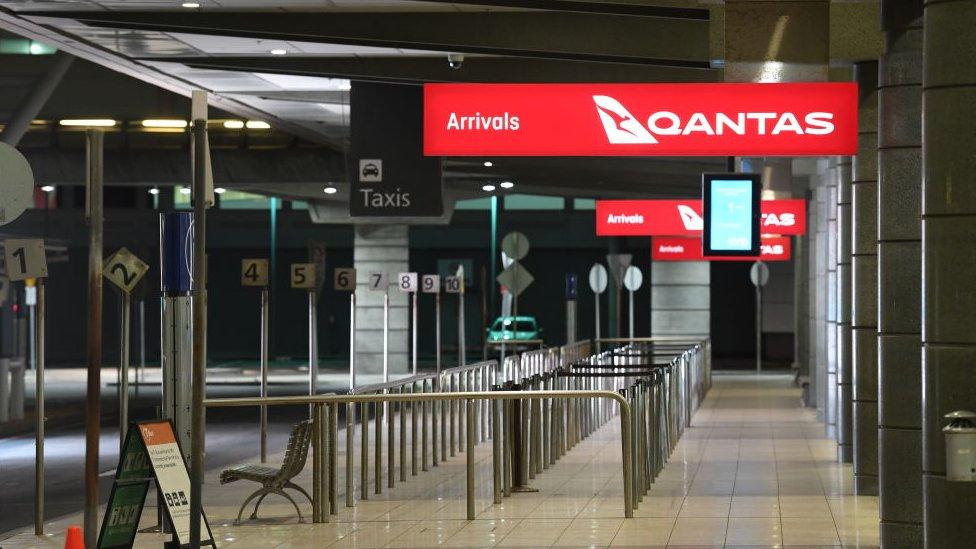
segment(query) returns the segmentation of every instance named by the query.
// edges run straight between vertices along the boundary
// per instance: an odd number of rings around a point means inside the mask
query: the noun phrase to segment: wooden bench
[[[306,463],[312,432],[312,420],[305,420],[293,426],[287,445],[281,468],[276,468],[258,465],[240,465],[221,472],[220,481],[222,485],[241,480],[251,481],[261,484],[261,488],[250,495],[241,506],[235,523],[239,523],[244,510],[250,501],[257,497],[259,498],[249,519],[256,519],[259,506],[265,497],[270,494],[277,494],[289,500],[298,512],[299,523],[303,521],[299,506],[283,489],[288,488],[301,492],[311,503],[311,498],[305,490],[290,481],[302,471]]]

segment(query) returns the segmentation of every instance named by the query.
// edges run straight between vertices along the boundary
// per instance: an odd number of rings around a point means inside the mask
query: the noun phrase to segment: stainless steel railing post
[[[497,504],[502,502],[502,485],[503,481],[502,477],[503,473],[502,468],[502,449],[500,417],[500,408],[504,402],[492,401],[488,401],[491,407],[492,417],[492,454],[493,476],[493,502]]]
[[[469,399],[464,401],[467,427],[466,432],[466,468],[467,476],[466,480],[467,508],[467,520],[475,520],[475,457],[474,453],[475,441],[475,428],[474,423],[475,417],[473,401]]]
[[[338,466],[337,460],[338,454],[338,403],[329,405],[329,444],[328,448],[329,464],[329,502],[331,514],[338,514],[337,498]]]
[[[369,421],[369,410],[370,406],[368,402],[362,402],[360,405],[360,431],[361,435],[360,472],[360,498],[364,500],[368,500],[369,490],[369,431],[368,427]]]
[[[345,478],[345,497],[346,507],[354,507],[354,450],[355,428],[355,404],[350,402],[346,404],[346,427],[345,431],[346,435]]]

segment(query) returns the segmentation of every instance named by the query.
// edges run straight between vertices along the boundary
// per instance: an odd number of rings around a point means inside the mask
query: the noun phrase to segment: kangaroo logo
[[[658,140],[616,99],[605,95],[592,95],[594,101],[610,144],[657,144]]]
[[[702,231],[704,226],[703,220],[699,214],[692,208],[686,205],[681,204],[676,206],[682,219],[685,229],[689,231]]]

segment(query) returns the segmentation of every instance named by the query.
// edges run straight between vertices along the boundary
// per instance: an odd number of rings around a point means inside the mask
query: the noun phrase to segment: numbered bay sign
[[[44,243],[42,239],[5,239],[4,248],[7,276],[10,281],[17,281],[29,278],[45,278],[48,274]]]
[[[369,271],[368,276],[368,287],[369,291],[381,292],[385,292],[388,290],[389,282],[389,278],[387,273],[383,271]]]
[[[148,271],[149,266],[124,247],[118,250],[106,260],[103,266],[103,276],[114,284],[126,293],[131,293],[132,290]]]
[[[155,481],[158,491],[163,497],[166,514],[177,545],[183,547],[189,543],[190,517],[189,509],[190,479],[170,420],[152,420],[138,423],[128,430],[96,546],[100,549],[128,548],[133,546],[147,494],[151,483]],[[201,513],[201,545],[216,547],[205,513]]]
[[[316,280],[315,275],[315,264],[311,263],[300,263],[296,264],[291,264],[291,275],[290,277],[291,287],[295,289],[303,289],[310,290],[315,289],[315,284]]]
[[[267,259],[242,259],[241,282],[242,286],[249,287],[264,287],[269,285],[269,264]]]
[[[445,278],[444,284],[444,288],[446,293],[462,293],[463,283],[463,279],[459,277],[455,276],[450,276]]]
[[[334,271],[334,290],[339,291],[355,291],[356,287],[356,270],[353,268],[336,268]]]
[[[401,292],[416,292],[418,288],[418,274],[414,272],[410,272],[408,273],[399,273],[397,279],[397,286]]]
[[[421,289],[423,293],[433,293],[435,294],[440,292],[440,279],[439,275],[423,275],[421,279]]]

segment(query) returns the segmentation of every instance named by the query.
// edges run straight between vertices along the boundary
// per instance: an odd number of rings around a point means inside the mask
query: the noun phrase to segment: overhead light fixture
[[[179,190],[180,194],[188,195],[191,194],[191,189],[188,187],[180,187]]]
[[[279,48],[270,50],[271,55],[279,55],[277,56],[285,55],[287,54],[287,50]]]
[[[482,186],[482,190],[488,192],[492,192],[496,190],[495,186],[491,184],[487,184]]]
[[[502,181],[499,186],[504,189],[510,189],[514,187],[515,185],[513,182],[509,181]]]
[[[55,191],[55,187],[51,185],[45,185],[41,187],[41,191],[48,193]]]
[[[245,125],[247,129],[255,130],[256,129],[266,130],[271,128],[270,124],[266,122],[262,121],[258,121],[250,120],[252,121],[247,121]]]
[[[245,127],[244,121],[238,120],[228,120],[223,123],[224,129],[241,129]]]
[[[484,167],[491,167],[493,166],[493,162],[489,161],[486,161],[483,163]]]
[[[146,119],[141,122],[141,126],[148,128],[170,128],[183,129],[188,126],[188,122],[186,120],[168,119]]]
[[[153,195],[158,195],[160,192],[160,190],[156,187],[152,187],[148,192]]]
[[[200,3],[196,2],[183,2],[181,6],[185,8],[192,9],[198,8],[200,7]]]
[[[338,190],[335,186],[328,186],[323,189],[323,191],[327,194],[335,194],[339,191]]]
[[[226,189],[222,187],[218,187],[214,189],[214,192],[217,194],[222,194],[226,192]]]
[[[73,127],[113,127],[118,123],[113,119],[63,119],[59,121],[59,125]]]

